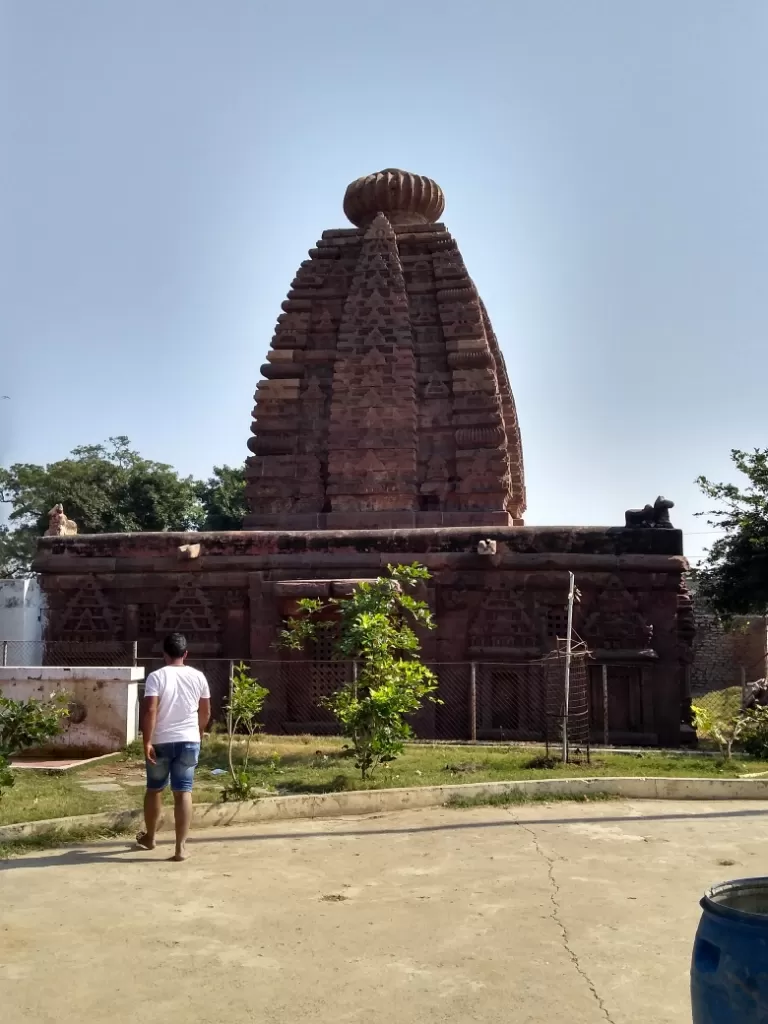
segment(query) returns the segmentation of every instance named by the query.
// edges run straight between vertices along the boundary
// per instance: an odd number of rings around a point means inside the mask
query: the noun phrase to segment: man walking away
[[[137,844],[148,851],[154,849],[157,829],[162,807],[162,794],[170,781],[173,794],[176,843],[173,861],[186,860],[186,842],[191,823],[193,779],[204,731],[210,719],[210,692],[207,680],[201,672],[186,665],[187,639],[180,633],[172,633],[166,637],[163,644],[165,667],[151,673],[146,681],[142,710],[141,724],[146,764],[147,786],[144,803],[145,830],[137,836]]]

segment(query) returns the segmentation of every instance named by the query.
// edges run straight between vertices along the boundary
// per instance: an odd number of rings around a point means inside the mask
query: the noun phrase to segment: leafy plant
[[[244,518],[248,511],[248,507],[245,495],[245,466],[235,468],[224,465],[213,467],[213,475],[205,482],[200,482],[197,486],[197,492],[205,511],[205,519],[201,528],[206,531],[213,530],[241,530]]]
[[[696,480],[704,494],[717,503],[717,507],[702,515],[709,515],[708,523],[724,532],[713,544],[703,565],[694,573],[699,593],[711,602],[716,611],[726,618],[738,614],[768,614],[768,449],[756,449],[751,452],[732,450],[731,457],[736,469],[746,478],[747,486],[715,483],[702,476]]]
[[[721,753],[726,760],[731,760],[733,745],[743,733],[747,723],[747,715],[739,709],[715,711],[699,705],[692,705],[694,724],[697,733],[705,738],[711,738],[717,743]]]
[[[62,719],[69,715],[67,694],[53,694],[48,700],[31,699],[24,701],[17,701],[4,697],[0,697],[0,797],[4,788],[8,788],[14,784],[14,778],[9,765],[9,759],[27,749],[39,746],[59,732]]]
[[[246,801],[252,798],[253,792],[253,781],[250,771],[238,769],[233,769],[230,773],[230,778],[227,784],[222,791],[222,796],[225,801]]]
[[[335,658],[354,661],[356,668],[355,677],[324,702],[340,723],[344,735],[352,741],[356,765],[365,781],[382,764],[392,761],[402,752],[405,740],[413,733],[405,717],[419,710],[425,699],[436,701],[437,677],[419,661],[420,642],[414,627],[430,629],[435,627],[428,606],[412,594],[418,585],[431,576],[425,567],[415,564],[409,566],[388,566],[388,576],[360,583],[351,596],[327,600],[307,599],[298,602],[301,615],[290,618],[280,637],[280,644],[299,651],[322,631],[329,631],[333,637]]]
[[[759,759],[768,759],[768,707],[762,706],[757,706],[744,713],[745,722],[740,737],[741,744],[745,752]]]
[[[251,775],[249,771],[249,757],[252,740],[262,726],[259,717],[270,690],[259,684],[255,677],[249,674],[248,666],[241,662],[233,669],[232,689],[227,710],[228,756],[230,779],[223,791],[224,800],[246,800],[251,797],[253,788]],[[246,736],[244,749],[239,764],[235,764],[236,737],[243,732]]]

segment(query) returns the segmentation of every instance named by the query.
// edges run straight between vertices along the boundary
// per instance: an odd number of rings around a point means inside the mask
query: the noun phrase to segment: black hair
[[[163,642],[163,650],[171,659],[180,659],[187,651],[188,646],[186,637],[182,633],[176,632],[166,636]]]

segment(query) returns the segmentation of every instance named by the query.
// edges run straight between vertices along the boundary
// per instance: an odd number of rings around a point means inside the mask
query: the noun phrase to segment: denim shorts
[[[193,787],[194,772],[198,762],[201,744],[190,742],[177,742],[175,743],[163,743],[154,745],[156,764],[146,761],[147,789],[151,791],[162,791],[170,783],[173,792],[191,792]]]

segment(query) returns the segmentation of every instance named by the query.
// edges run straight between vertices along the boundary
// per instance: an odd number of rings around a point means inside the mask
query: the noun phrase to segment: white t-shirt
[[[180,666],[168,665],[151,673],[147,678],[144,693],[146,697],[155,696],[159,698],[156,724],[152,740],[153,744],[201,741],[198,720],[198,709],[201,699],[210,698],[209,686],[205,676],[199,671],[186,665]]]

